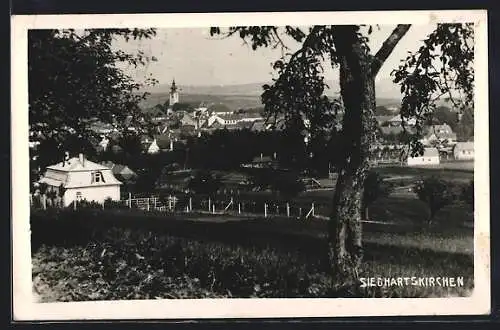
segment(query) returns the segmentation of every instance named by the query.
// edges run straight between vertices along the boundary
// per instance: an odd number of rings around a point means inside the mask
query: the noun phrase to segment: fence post
[[[46,195],[44,194],[42,194],[42,205],[44,210],[46,210],[47,207],[46,202]]]
[[[311,214],[314,218],[315,214],[315,206],[313,201],[312,206],[312,214]]]
[[[212,211],[214,215],[215,213],[215,202],[212,206]]]
[[[242,204],[238,203],[238,214],[241,214],[241,205]]]
[[[76,212],[76,205],[77,201],[76,198],[73,202],[73,208]]]
[[[148,196],[147,201],[147,211],[151,210],[150,209],[150,199]]]
[[[30,192],[30,199],[29,197],[30,201],[30,207],[34,206],[33,205],[33,196]]]
[[[279,215],[279,207],[277,204],[276,209],[276,214]]]
[[[131,194],[129,191],[128,196],[128,200],[129,208],[131,208],[132,207],[132,203]]]
[[[211,209],[211,200],[209,196],[208,201],[208,210],[210,213]]]
[[[286,205],[287,217],[290,217],[290,207],[288,202]]]
[[[265,203],[264,206],[264,216],[266,219],[267,215],[267,203]]]
[[[172,209],[172,199],[171,195],[169,195],[168,200],[168,206],[170,212]]]
[[[190,197],[189,200],[189,211],[192,211],[192,197]]]
[[[299,217],[303,216],[302,215],[302,208],[299,208]]]

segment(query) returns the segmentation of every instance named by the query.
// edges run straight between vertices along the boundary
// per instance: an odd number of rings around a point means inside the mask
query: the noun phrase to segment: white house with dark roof
[[[439,165],[440,163],[440,157],[439,152],[437,148],[425,148],[422,156],[418,156],[414,157],[408,156],[407,161],[407,165],[410,166],[420,166]]]
[[[474,142],[457,142],[454,147],[453,150],[453,155],[456,160],[473,160],[474,158]]]
[[[48,184],[48,190],[53,190],[58,191],[61,186],[66,190],[63,197],[65,207],[69,205],[74,201],[87,200],[102,203],[109,198],[113,200],[120,200],[120,186],[123,184],[115,178],[110,168],[90,161],[85,159],[84,155],[80,153],[79,157],[75,157],[66,159],[61,162],[47,167],[44,175],[38,182]]]

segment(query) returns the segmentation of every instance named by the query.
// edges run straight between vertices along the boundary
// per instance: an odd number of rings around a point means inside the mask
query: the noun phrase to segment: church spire
[[[173,93],[177,91],[177,88],[175,82],[175,77],[172,82],[171,88],[171,92]]]

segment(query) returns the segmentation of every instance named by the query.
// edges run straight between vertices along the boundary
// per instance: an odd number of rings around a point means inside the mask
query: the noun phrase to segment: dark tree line
[[[117,39],[146,39],[154,37],[156,33],[154,29],[88,29],[79,31],[66,29],[62,30],[30,30],[28,34],[29,122],[32,141],[40,142],[37,162],[32,167],[44,166],[61,160],[65,151],[75,154],[82,152],[92,155],[96,154],[92,143],[101,138],[89,128],[89,121],[96,119],[103,123],[110,124],[122,132],[125,128],[125,124],[148,129],[138,103],[146,97],[146,93],[138,93],[140,85],[118,67],[118,63],[125,63],[138,67],[155,58],[146,56],[143,52],[129,53],[112,48],[112,42]],[[150,84],[156,83],[155,79],[149,78],[145,83]],[[132,121],[126,121],[127,116],[131,116]]]

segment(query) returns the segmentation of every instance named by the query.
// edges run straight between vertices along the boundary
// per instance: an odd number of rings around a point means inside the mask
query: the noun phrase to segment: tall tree
[[[384,178],[376,172],[370,171],[366,177],[364,184],[363,199],[363,220],[370,220],[368,210],[369,206],[373,204],[378,198],[388,196],[393,190],[393,186],[384,181]]]
[[[121,69],[119,64],[124,63],[135,66],[145,65],[151,59],[139,50],[136,54],[127,53],[114,47],[114,41],[120,38],[127,40],[132,39],[152,38],[155,34],[155,29],[92,29],[76,31],[68,28],[68,30],[30,30],[28,35],[29,43],[29,64],[28,68],[29,82],[29,116],[30,130],[37,133],[33,138],[54,146],[52,153],[59,153],[65,149],[72,152],[80,152],[95,134],[89,128],[89,121],[96,119],[103,123],[111,124],[118,129],[122,129],[129,114],[137,122],[142,118],[138,104],[146,95],[138,93],[141,84],[136,82]],[[76,144],[64,144],[71,138],[82,141],[76,150],[71,150]],[[58,160],[59,155],[53,155],[51,161]],[[150,78],[145,83],[156,83],[154,79]]]
[[[397,26],[383,43],[380,49],[373,54],[367,43],[374,27],[354,25],[332,26],[314,26],[306,29],[292,26],[243,26],[231,27],[226,30],[216,27],[210,28],[211,35],[239,36],[255,50],[260,47],[280,47],[287,51],[286,38],[290,37],[301,45],[293,54],[288,52],[273,65],[278,74],[272,85],[263,85],[262,100],[269,118],[284,118],[286,125],[296,125],[303,118],[308,119],[310,124],[307,128],[313,137],[317,130],[328,129],[335,132],[339,127],[334,120],[342,114],[340,131],[342,148],[338,168],[338,178],[333,198],[334,202],[329,224],[329,248],[328,252],[333,274],[349,283],[357,277],[363,254],[361,234],[363,184],[369,169],[370,146],[375,142],[377,125],[373,114],[376,108],[375,89],[375,79],[381,67],[411,26],[403,24]],[[462,91],[465,97],[458,99],[468,105],[472,105],[473,81],[473,69],[472,64],[474,53],[472,24],[439,24],[416,53],[411,53],[393,73],[394,82],[401,85],[402,100],[401,115],[403,119],[414,117],[417,121],[416,128],[408,142],[412,154],[423,153],[423,147],[419,142],[425,120],[435,107],[438,97],[446,94],[451,100],[456,97],[455,91]],[[338,70],[341,94],[341,99],[334,103],[324,93],[326,86],[323,68],[325,62]]]

